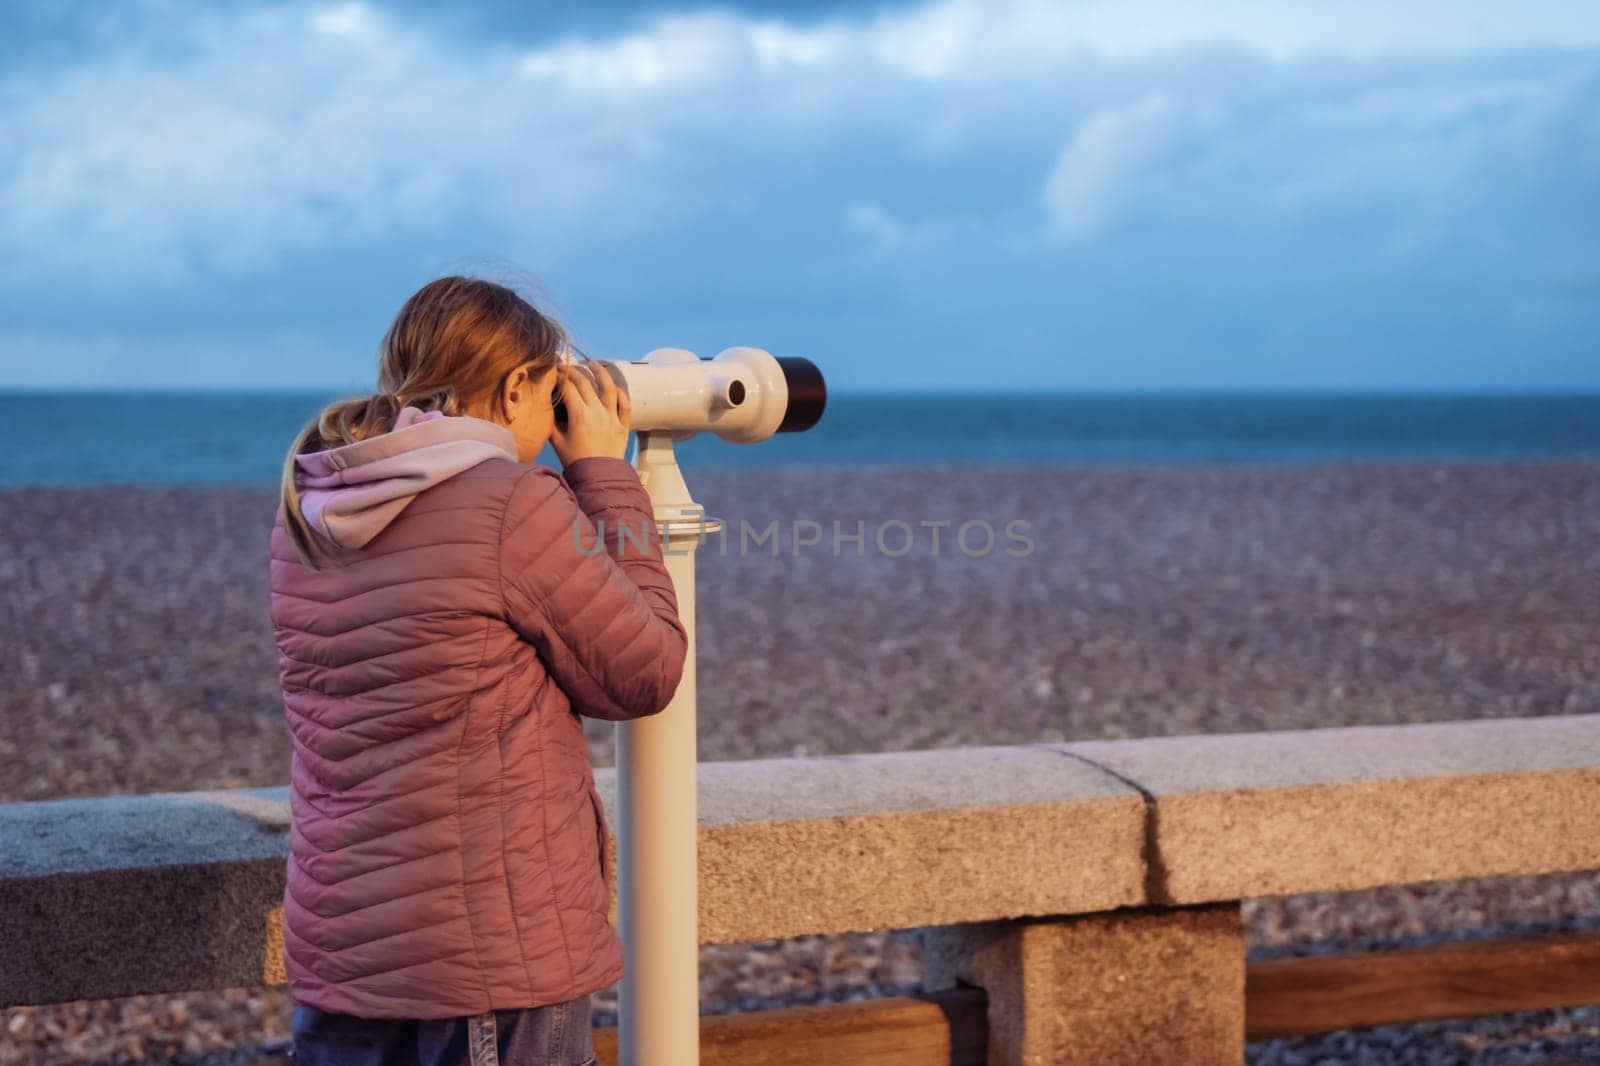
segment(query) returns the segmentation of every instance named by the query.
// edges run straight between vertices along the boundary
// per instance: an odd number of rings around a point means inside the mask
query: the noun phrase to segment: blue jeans
[[[426,1020],[363,1019],[296,1004],[293,1011],[293,1063],[299,1066],[597,1066],[591,1031],[591,996],[586,994],[573,1000],[529,1008],[493,1010],[478,1015]]]

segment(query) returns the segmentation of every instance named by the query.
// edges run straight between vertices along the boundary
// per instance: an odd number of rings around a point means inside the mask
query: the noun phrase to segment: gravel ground
[[[696,495],[732,532],[700,550],[700,749],[705,760],[1600,711],[1600,463],[723,470],[690,472]],[[265,599],[265,537],[274,499],[261,489],[115,489],[0,492],[0,801],[284,783],[288,762]],[[1600,928],[1600,876],[1575,875],[1487,880],[1247,902],[1252,956],[1391,946],[1495,934]],[[0,1063],[242,1063],[288,1032],[290,1002],[282,989],[261,988],[0,1011]],[[701,1008],[707,1013],[878,995],[917,987],[919,935],[906,930],[704,948]],[[1600,1062],[1600,1011],[1578,1009],[1252,1045],[1255,1062]],[[611,726],[589,723],[594,763],[611,763]],[[741,545],[739,533],[776,522],[779,541]],[[597,1020],[614,1023],[614,994],[597,995]]]

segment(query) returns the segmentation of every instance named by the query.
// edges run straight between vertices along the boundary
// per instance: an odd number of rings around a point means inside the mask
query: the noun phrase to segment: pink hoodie
[[[447,418],[441,411],[426,412],[409,405],[401,409],[391,432],[336,449],[297,456],[301,509],[304,518],[334,545],[361,548],[409,504],[416,493],[489,458],[517,459],[516,441],[507,428],[478,418]]]
[[[390,433],[298,459],[303,513],[332,555],[321,571],[300,564],[279,518],[271,536],[271,604],[286,719],[291,735],[291,843],[284,903],[285,957],[294,1001],[360,1017],[439,1018],[557,1002],[609,986],[622,976],[621,944],[608,917],[612,896],[604,811],[596,792],[580,715],[622,720],[655,713],[668,702],[682,673],[687,643],[646,494],[631,464],[611,456],[577,459],[563,472],[517,461],[510,431],[490,422],[405,409]]]

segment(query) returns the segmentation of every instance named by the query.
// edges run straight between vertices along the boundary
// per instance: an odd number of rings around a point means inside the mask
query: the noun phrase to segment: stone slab
[[[0,880],[105,871],[108,867],[131,869],[188,864],[287,858],[287,832],[291,823],[287,786],[276,787],[104,796],[0,805]]]
[[[1113,772],[1148,795],[1152,804],[1149,902],[1178,904],[1472,877],[1531,874],[1600,868],[1600,716],[1587,715],[1074,743],[1051,746]]]
[[[0,806],[0,998],[0,1005],[38,1004],[166,991],[282,983],[281,904],[287,855],[287,788],[226,790],[64,800]]]
[[[700,941],[722,943],[808,934],[922,926],[963,920],[1099,910],[1138,902],[1142,895],[1143,802],[1137,792],[1104,773],[1038,745],[703,763],[699,777]],[[610,810],[614,778],[600,783]]]

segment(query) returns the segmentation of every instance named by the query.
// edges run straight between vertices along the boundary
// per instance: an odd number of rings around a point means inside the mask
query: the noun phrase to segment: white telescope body
[[[641,432],[665,432],[675,441],[706,431],[734,443],[757,443],[779,432],[798,432],[809,428],[820,419],[827,398],[824,380],[813,362],[800,357],[775,357],[763,349],[733,346],[706,360],[689,351],[675,348],[657,348],[638,361],[589,360],[589,365],[606,367],[629,397],[631,406],[630,429]]]

